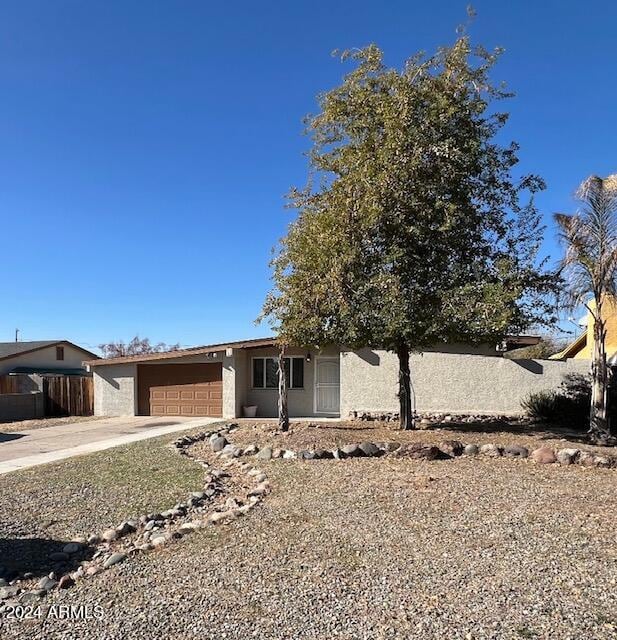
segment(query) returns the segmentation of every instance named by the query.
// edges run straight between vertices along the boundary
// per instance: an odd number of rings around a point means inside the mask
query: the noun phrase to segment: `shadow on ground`
[[[162,421],[164,422],[160,422],[150,423],[142,425],[138,425],[137,428],[146,429],[150,429],[154,427],[173,426],[174,425],[181,424],[181,422],[177,421]]]
[[[0,543],[0,576],[6,580],[13,580],[18,574],[31,573],[33,577],[41,577],[53,571],[60,575],[78,568],[81,561],[91,558],[95,549],[85,545],[76,553],[68,554],[64,550],[69,541],[64,541],[41,538],[1,538]]]
[[[5,442],[6,442],[18,439],[25,437],[25,434],[15,433],[4,433],[0,432],[0,443]]]
[[[533,436],[543,440],[564,439],[590,444],[586,432],[564,427],[559,427],[537,423],[524,423],[499,420],[487,422],[458,422],[454,421],[436,423],[424,430],[429,431],[437,429],[466,433],[482,433],[486,434],[501,433],[524,436]]]

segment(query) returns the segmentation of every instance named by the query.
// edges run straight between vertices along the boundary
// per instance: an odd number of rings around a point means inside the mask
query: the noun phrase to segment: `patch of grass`
[[[17,537],[39,535],[46,537],[63,537],[89,534],[119,523],[124,519],[150,511],[166,509],[203,485],[203,470],[188,458],[180,455],[169,445],[178,434],[164,436],[7,474],[2,476],[3,490],[0,500],[0,537]]]

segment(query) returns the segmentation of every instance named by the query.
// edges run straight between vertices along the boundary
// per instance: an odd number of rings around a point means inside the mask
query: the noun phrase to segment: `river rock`
[[[377,456],[381,454],[381,450],[374,443],[370,442],[363,442],[358,446],[365,456],[369,457],[373,457]]]
[[[223,450],[228,443],[225,437],[221,436],[217,436],[210,441],[211,448],[213,452],[218,452]]]
[[[117,529],[108,529],[103,532],[101,538],[102,536],[103,541],[110,542],[115,540],[118,538],[118,534],[116,530]]]
[[[343,455],[342,457],[359,457],[363,455],[363,453],[358,444],[349,444],[339,448]]]
[[[410,444],[401,446],[393,455],[397,457],[403,457],[413,459],[437,460],[445,456],[444,455],[439,448],[433,445],[418,443],[412,443]]]
[[[38,588],[43,589],[46,591],[51,591],[58,584],[57,580],[51,578],[45,575],[37,584]]]
[[[488,443],[481,446],[479,450],[480,454],[485,456],[490,457],[496,458],[501,456],[501,450],[499,446],[491,443]]]
[[[438,448],[445,454],[451,457],[456,457],[462,455],[464,448],[463,443],[457,440],[447,440],[438,444]]]
[[[103,563],[104,568],[108,568],[125,560],[126,554],[118,552],[113,554],[105,560],[104,565]]]
[[[576,461],[580,452],[577,448],[564,448],[556,451],[556,457],[558,462],[563,465],[567,465],[574,464]]]
[[[527,458],[529,454],[528,448],[518,445],[509,445],[504,448],[504,453],[503,451],[505,457],[516,458]]]
[[[551,464],[556,462],[557,460],[555,453],[552,448],[546,447],[541,447],[534,450],[531,455],[531,459],[535,462],[539,464]]]
[[[273,451],[271,447],[264,447],[256,454],[256,458],[262,460],[271,460]]]

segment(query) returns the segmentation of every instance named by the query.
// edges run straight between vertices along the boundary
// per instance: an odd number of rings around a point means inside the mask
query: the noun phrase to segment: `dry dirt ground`
[[[462,458],[443,462],[387,458],[373,459],[262,462],[273,487],[262,506],[243,519],[202,530],[159,550],[135,557],[64,592],[56,592],[41,605],[100,605],[102,614],[85,620],[40,619],[28,622],[0,620],[1,638],[228,638],[323,638],[506,639],[525,638],[599,640],[617,638],[617,470],[535,464],[526,460]],[[329,423],[318,428],[299,425],[287,436],[273,436],[268,426],[246,423],[231,438],[234,443],[286,441],[285,447],[330,446],[347,441],[419,439],[430,442],[457,437],[466,442],[520,443],[528,446],[548,443],[539,436],[441,432],[402,434],[380,426],[358,438],[359,433]],[[11,492],[14,516],[19,519],[20,496]],[[96,514],[101,495],[82,504]],[[122,501],[121,492],[114,492],[115,512]],[[147,455],[141,450],[138,463],[147,465]],[[199,445],[207,456],[207,445]]]
[[[243,419],[239,421],[243,429],[234,434],[234,444],[245,445],[250,443],[297,450],[322,448],[329,449],[347,444],[365,441],[378,442],[393,441],[401,443],[422,442],[436,444],[444,440],[453,439],[479,445],[490,443],[505,445],[518,444],[531,449],[543,446],[557,448],[574,447],[596,453],[617,454],[616,448],[589,446],[582,436],[569,430],[550,429],[519,422],[471,423],[442,422],[428,428],[405,431],[401,431],[395,423],[371,422],[306,422],[292,423],[290,432],[280,433],[273,422]]]
[[[10,433],[50,427],[62,424],[66,424],[106,419],[105,417],[85,416],[70,416],[68,417],[46,418],[7,422],[0,422],[0,433]]]

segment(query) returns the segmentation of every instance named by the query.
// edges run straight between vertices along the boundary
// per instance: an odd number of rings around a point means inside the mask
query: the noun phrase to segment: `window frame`
[[[253,356],[251,359],[251,388],[255,390],[278,390],[278,373],[277,376],[277,382],[276,386],[266,386],[267,382],[267,361],[271,360],[275,362],[278,370],[278,356]],[[290,364],[289,369],[289,382],[288,389],[292,391],[295,390],[305,390],[304,381],[305,374],[304,367],[304,356],[285,356],[285,360],[288,360]],[[294,361],[298,360],[302,361],[302,378],[303,382],[302,386],[293,386],[293,374],[295,366]],[[263,383],[261,386],[257,386],[255,382],[255,368],[254,361],[259,360],[263,361],[262,369],[263,375]]]
[[[57,345],[56,348],[56,361],[64,361],[65,359],[65,353],[64,346],[62,345]]]

